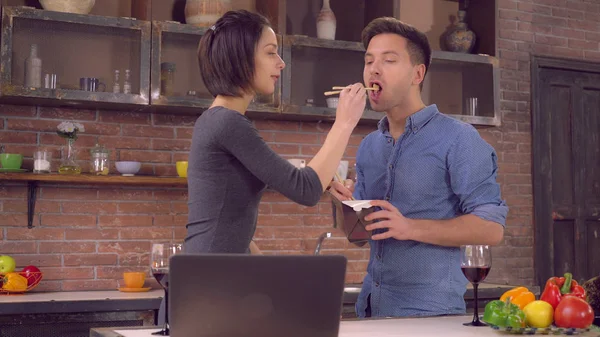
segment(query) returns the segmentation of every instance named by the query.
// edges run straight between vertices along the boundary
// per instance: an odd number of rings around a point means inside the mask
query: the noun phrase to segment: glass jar
[[[109,159],[110,151],[102,146],[97,144],[90,151],[91,157],[90,173],[98,175],[109,175]]]
[[[173,96],[174,92],[174,86],[176,66],[175,63],[163,62],[161,65],[161,95],[166,96]]]

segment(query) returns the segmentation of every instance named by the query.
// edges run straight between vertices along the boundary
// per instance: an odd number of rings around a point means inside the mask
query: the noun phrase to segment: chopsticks
[[[343,181],[340,176],[336,171],[335,176],[335,180],[336,180],[343,185],[344,185],[344,181]],[[351,197],[351,200],[355,200],[355,198],[353,197]]]
[[[337,86],[335,86],[331,88],[335,91],[330,91],[324,92],[325,97],[326,96],[338,94],[344,89],[347,87]],[[370,91],[377,91],[379,90],[379,86],[376,84],[374,84],[373,87],[365,87],[365,90]]]

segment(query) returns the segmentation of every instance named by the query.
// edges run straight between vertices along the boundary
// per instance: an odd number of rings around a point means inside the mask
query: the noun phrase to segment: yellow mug
[[[146,274],[143,272],[123,272],[123,277],[125,284],[126,288],[139,288],[143,287],[145,280]]]
[[[188,163],[188,161],[177,161],[176,164],[176,169],[179,176],[180,177],[187,177]]]

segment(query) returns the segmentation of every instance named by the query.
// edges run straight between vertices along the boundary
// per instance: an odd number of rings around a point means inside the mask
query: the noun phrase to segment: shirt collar
[[[439,112],[436,104],[432,104],[415,113],[408,117],[406,125],[406,130],[412,130],[414,134],[419,131],[423,127]],[[389,122],[387,116],[384,116],[378,123],[378,130],[383,133],[389,132]]]

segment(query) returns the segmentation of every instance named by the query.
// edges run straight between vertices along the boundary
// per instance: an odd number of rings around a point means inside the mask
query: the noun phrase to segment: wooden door
[[[532,101],[534,212],[535,271],[538,285],[542,286],[550,276],[571,272],[576,280],[583,281],[600,274],[600,68],[599,64],[543,58],[535,58],[532,64]]]

